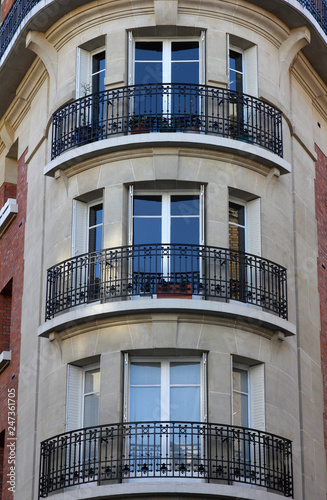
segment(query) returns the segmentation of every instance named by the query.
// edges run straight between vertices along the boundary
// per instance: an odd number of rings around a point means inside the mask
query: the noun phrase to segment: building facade
[[[1,404],[2,496],[3,500],[146,498],[278,499],[321,500],[326,498],[326,450],[324,444],[324,406],[323,373],[326,369],[325,311],[325,173],[327,149],[327,10],[326,1],[266,0],[102,0],[95,2],[50,0],[18,1],[3,3],[0,31],[0,196],[0,215],[10,213],[0,232],[0,348],[6,361],[0,381],[5,390]],[[17,421],[11,491],[7,482],[11,442],[7,422],[7,389],[16,388]],[[17,356],[8,366],[11,339]]]

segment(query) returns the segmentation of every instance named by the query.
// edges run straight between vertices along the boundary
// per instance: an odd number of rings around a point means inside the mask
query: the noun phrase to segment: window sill
[[[15,199],[9,198],[0,211],[0,238],[1,238],[9,225],[16,216],[18,212],[18,206]]]
[[[11,351],[3,351],[0,355],[0,374],[5,370],[10,363],[11,359]]]

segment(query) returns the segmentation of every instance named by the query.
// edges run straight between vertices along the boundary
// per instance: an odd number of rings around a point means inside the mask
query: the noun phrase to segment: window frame
[[[100,404],[101,392],[101,376],[100,361],[82,366],[78,366],[72,363],[67,365],[67,370],[66,409],[66,421],[65,423],[67,432],[76,430],[84,427],[84,402],[85,372],[92,370],[98,370],[100,374],[100,379],[99,402]],[[98,412],[98,421],[95,426],[99,424],[99,416],[100,412]]]
[[[93,93],[92,85],[93,67],[93,57],[99,53],[103,52],[105,56],[104,58],[106,63],[106,46],[101,46],[96,49],[92,50],[88,50],[81,47],[77,47],[76,62],[76,99],[83,97],[89,94]],[[104,74],[106,70],[106,66],[104,70]]]
[[[85,253],[89,253],[89,224],[90,208],[95,205],[102,204],[103,217],[104,215],[104,201],[102,196],[89,202],[85,202],[77,199],[73,199],[72,229],[72,256],[75,257],[81,255]],[[103,249],[104,235],[104,221],[102,216],[102,247]]]
[[[136,42],[163,42],[163,53],[162,78],[163,82],[157,82],[167,84],[171,83],[171,49],[170,52],[170,60],[168,57],[168,44],[170,44],[170,48],[173,42],[189,42],[195,41],[199,42],[199,85],[205,84],[205,33],[203,30],[199,36],[189,36],[159,37],[151,37],[133,36],[132,32],[129,32],[129,46],[128,65],[129,69],[128,74],[128,85],[135,85],[135,46]],[[165,80],[165,75],[170,75],[170,79]],[[166,71],[166,66],[170,66],[170,69]]]
[[[123,418],[124,422],[130,422],[130,367],[132,362],[149,363],[157,362],[164,363],[166,372],[169,371],[170,363],[177,362],[198,362],[200,365],[200,422],[207,422],[207,354],[205,353],[199,356],[157,356],[153,357],[149,356],[131,356],[127,353],[124,353],[124,405]],[[164,388],[164,394],[161,394],[160,403],[161,413],[159,422],[171,419],[163,419],[162,417],[164,413],[161,407],[164,397],[168,397],[168,402],[167,407],[170,411],[170,380],[166,378],[167,373],[163,374],[165,378],[164,382],[166,385]],[[159,372],[161,373],[160,388],[162,387],[163,376],[162,373],[162,364]]]
[[[172,217],[170,212],[169,201],[172,196],[197,195],[199,198],[199,241],[198,245],[204,245],[204,185],[201,185],[199,189],[156,190],[135,189],[131,184],[129,190],[129,208],[128,239],[129,245],[134,245],[134,196],[165,196],[165,208],[162,204],[162,212],[161,216],[162,220],[161,235],[162,240],[164,235],[169,235],[168,241],[161,241],[162,244],[170,244],[171,237],[170,234],[170,222]]]
[[[252,428],[259,431],[265,431],[266,398],[265,393],[265,381],[266,377],[265,372],[265,363],[249,360],[249,363],[238,361],[237,356],[231,354],[231,367],[230,372],[231,376],[230,380],[231,386],[231,424],[234,425],[233,420],[233,374],[234,368],[244,370],[248,372],[248,428]]]

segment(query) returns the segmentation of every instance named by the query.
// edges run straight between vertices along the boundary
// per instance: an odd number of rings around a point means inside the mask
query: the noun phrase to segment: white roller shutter
[[[73,200],[73,217],[72,240],[72,257],[85,253],[87,250],[86,245],[87,223],[87,204],[78,200]]]
[[[253,254],[259,256],[261,255],[261,221],[260,198],[258,198],[248,202],[246,206],[246,249],[247,253]]]
[[[81,413],[82,403],[82,378],[83,372],[81,368],[73,365],[68,365],[67,382],[67,395],[66,418],[66,430],[69,431],[75,430],[80,428],[82,424],[82,417]]]
[[[244,74],[245,78],[244,83],[244,92],[254,97],[258,97],[258,73],[257,50],[257,46],[255,45],[244,51]]]
[[[90,80],[91,70],[91,53],[81,48],[77,48],[77,63],[76,74],[77,78],[76,79],[76,98],[79,98],[91,93],[91,84]]]
[[[255,366],[254,366],[249,369],[250,383],[250,408],[251,414],[250,418],[251,422],[250,423],[252,428],[263,431],[265,430],[265,402],[264,379],[264,364],[260,364]]]

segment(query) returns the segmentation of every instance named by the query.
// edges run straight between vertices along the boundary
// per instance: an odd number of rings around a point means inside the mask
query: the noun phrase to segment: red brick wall
[[[1,6],[1,21],[3,21],[11,7],[15,0],[3,0],[3,2]]]
[[[14,389],[17,411],[17,395],[20,355],[20,337],[24,263],[24,232],[26,216],[27,176],[27,166],[25,162],[26,150],[18,162],[17,185],[17,193],[14,185],[0,186],[0,209],[7,197],[17,198],[18,207],[18,215],[9,226],[0,239],[0,292],[2,292],[2,302],[5,306],[6,325],[0,328],[0,339],[3,332],[5,339],[10,328],[10,337],[9,341],[11,353],[11,363],[0,375],[0,435],[5,430],[5,439],[3,457],[3,477],[2,494],[0,493],[0,500],[13,500],[13,494],[8,490],[9,484],[7,483],[10,470],[9,460],[11,456],[8,444],[13,443],[10,440],[8,418],[8,390]],[[10,327],[8,327],[8,308],[11,302],[11,316]]]
[[[321,332],[320,336],[321,344],[321,357],[323,377],[324,399],[324,419],[325,441],[325,449],[327,454],[327,158],[316,145],[317,160],[316,165],[315,195],[316,197],[316,214],[318,234],[318,286],[320,298]]]
[[[0,188],[0,210],[2,207],[8,199],[9,198],[17,199],[16,198],[17,188],[16,184],[8,183],[5,182]]]

